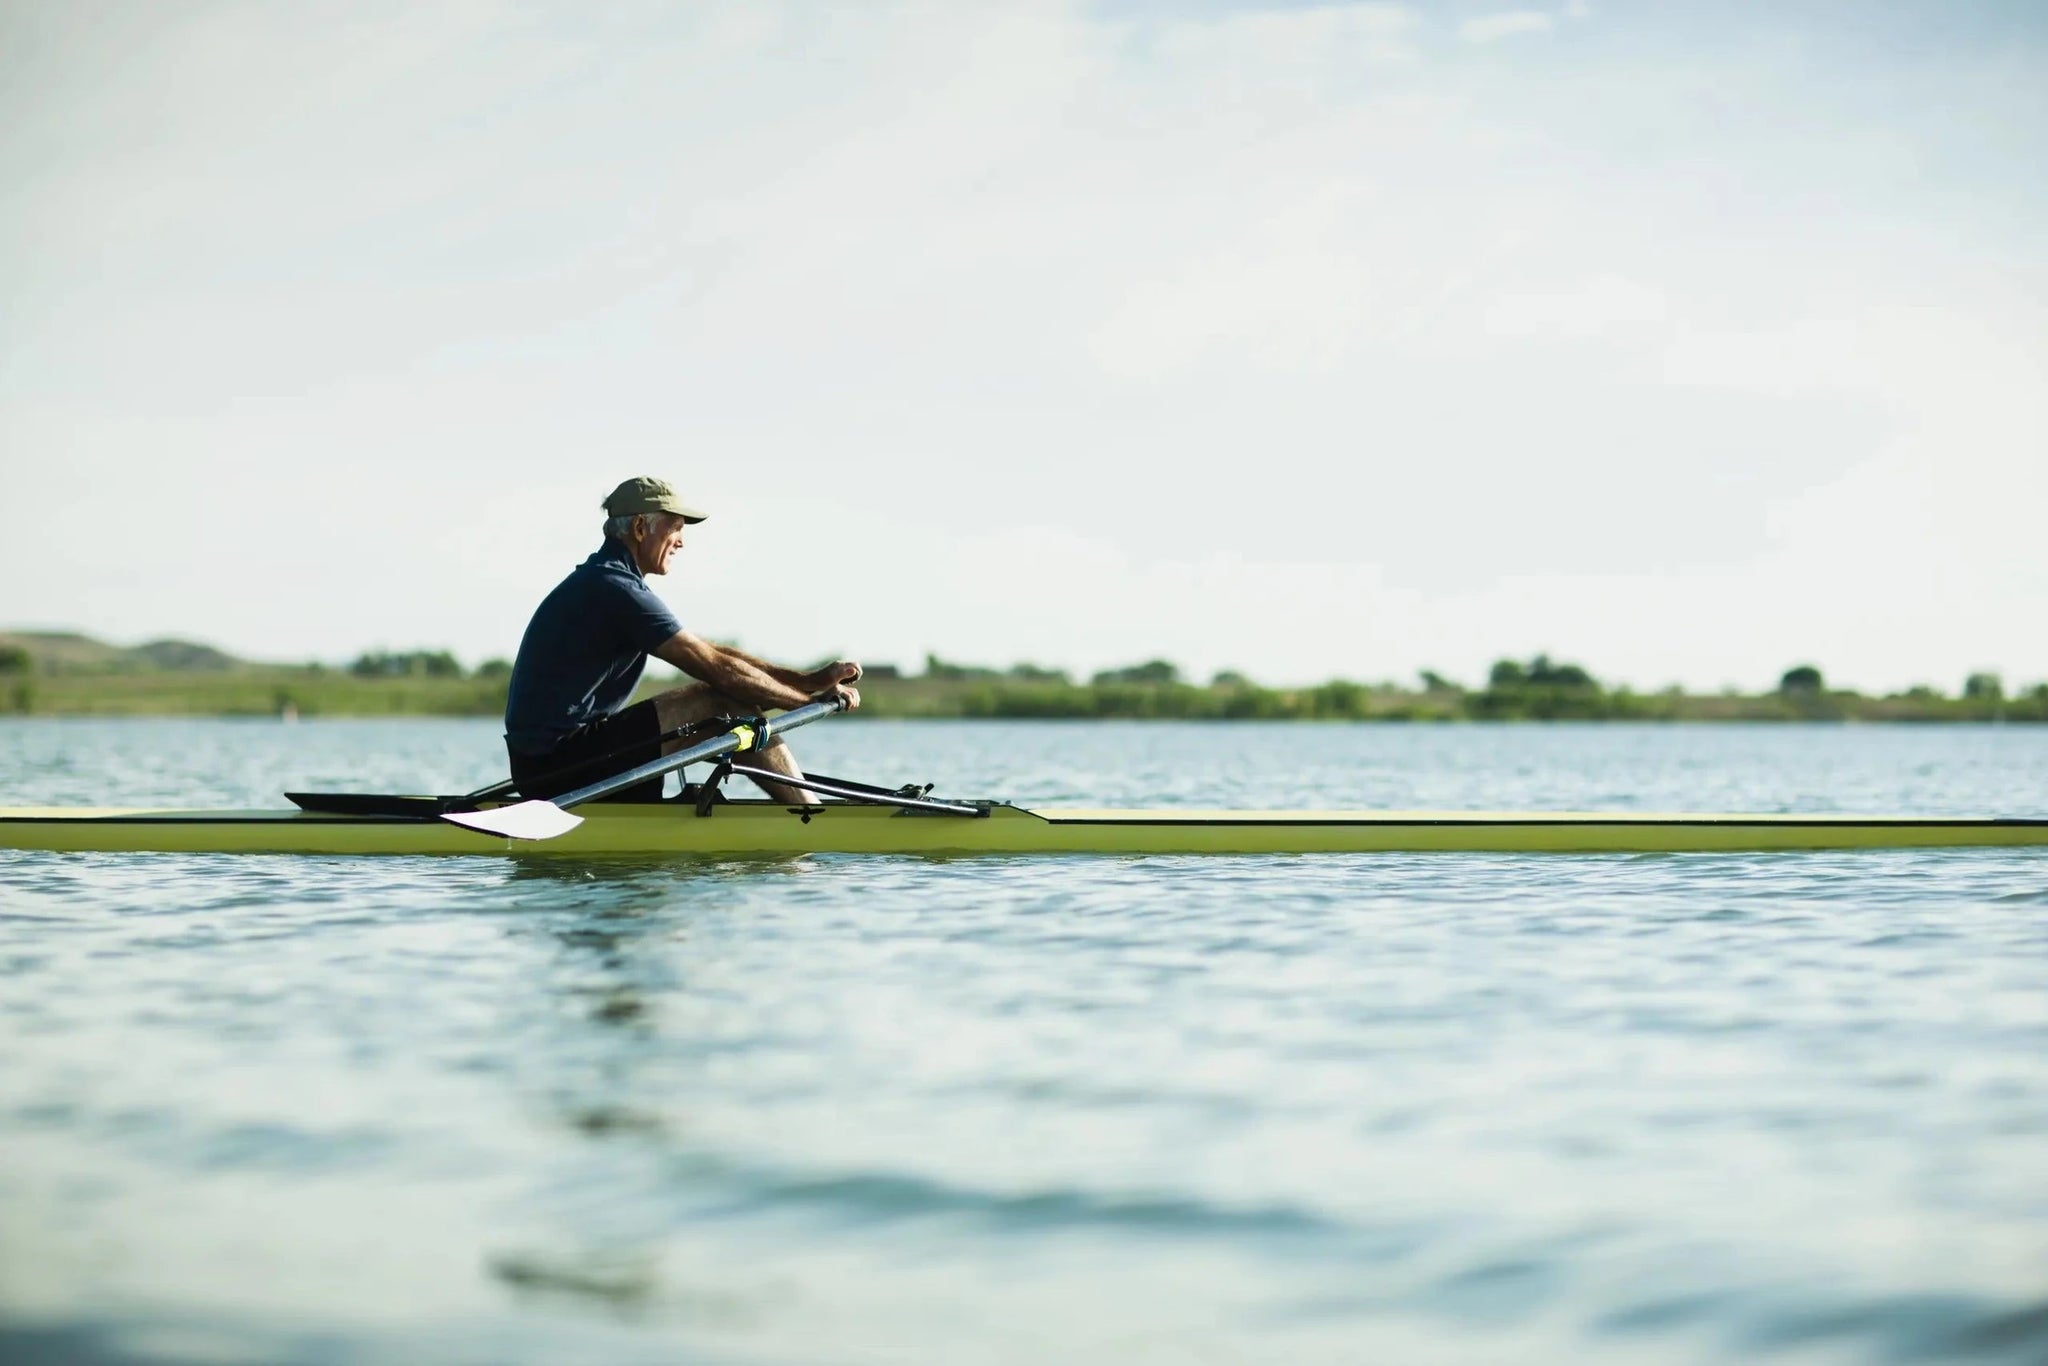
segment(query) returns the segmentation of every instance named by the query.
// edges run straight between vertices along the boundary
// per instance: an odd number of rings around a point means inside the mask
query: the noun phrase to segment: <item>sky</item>
[[[1028,661],[1084,671],[1156,657],[1276,683],[1482,676],[1493,659],[1546,652],[1633,687],[1765,688],[1799,662],[1864,690],[2048,680],[2048,8],[2030,2],[1237,4],[1219,0],[1100,3],[113,3],[0,0],[0,627],[72,628],[124,643],[178,635],[260,659],[345,661],[363,649],[451,648],[468,662],[513,654],[532,606],[598,541],[603,492],[631,474],[663,475],[711,512],[659,589],[690,629],[794,662]]]

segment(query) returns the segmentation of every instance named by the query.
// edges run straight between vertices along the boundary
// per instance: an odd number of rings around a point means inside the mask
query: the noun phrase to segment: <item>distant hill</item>
[[[160,672],[223,672],[243,667],[246,662],[207,644],[171,639],[159,639],[132,647],[117,646],[74,632],[0,631],[0,655],[18,649],[26,654],[35,673]]]
[[[172,671],[224,671],[239,667],[245,662],[207,644],[167,638],[147,642],[124,652],[129,657],[147,661],[156,668]]]

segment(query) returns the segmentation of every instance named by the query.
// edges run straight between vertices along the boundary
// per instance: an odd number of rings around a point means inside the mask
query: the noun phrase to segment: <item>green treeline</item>
[[[467,677],[482,681],[508,680],[512,670],[510,661],[498,658],[485,661],[472,673],[467,672],[452,653],[446,651],[376,652],[364,653],[348,666],[348,673],[354,677],[383,679],[418,678],[459,679]]]
[[[0,635],[0,713],[62,715],[490,715],[502,713],[510,664],[497,659],[467,671],[446,651],[369,652],[339,670],[317,662],[300,665],[261,664],[240,660],[208,647],[166,640],[124,650],[70,633],[23,633]]]
[[[874,664],[863,683],[863,715],[875,717],[1399,721],[1765,721],[2048,722],[2048,682],[2009,692],[1995,674],[1972,674],[1953,695],[1926,685],[1882,697],[1829,687],[1819,668],[1804,663],[1787,670],[1768,692],[1692,694],[1675,689],[1647,693],[1605,683],[1583,667],[1541,655],[1529,660],[1499,660],[1483,681],[1467,685],[1426,669],[1414,683],[1335,680],[1301,687],[1268,687],[1232,670],[1195,683],[1168,661],[1152,660],[1076,678],[1063,670],[1022,663],[999,669],[927,657],[919,674]],[[510,665],[500,658],[469,669],[446,650],[371,651],[344,666],[253,664],[189,642],[161,641],[123,650],[71,634],[0,633],[0,714],[501,715]],[[675,683],[665,676],[643,683],[643,695]]]
[[[1415,685],[1334,680],[1306,687],[1265,687],[1234,671],[1221,672],[1204,684],[1186,681],[1172,663],[1158,660],[1097,673],[1083,682],[1062,671],[1021,664],[1002,671],[929,658],[922,676],[906,676],[885,668],[873,668],[863,686],[864,711],[877,716],[1020,718],[1123,718],[1406,721],[1620,720],[1627,721],[2048,721],[2048,683],[2009,697],[1995,675],[1974,674],[1953,698],[1926,686],[1883,697],[1827,687],[1818,669],[1803,665],[1787,671],[1776,688],[1760,694],[1690,694],[1675,689],[1646,693],[1604,684],[1581,666],[1540,656],[1528,661],[1500,660],[1482,686],[1465,686],[1426,670]]]

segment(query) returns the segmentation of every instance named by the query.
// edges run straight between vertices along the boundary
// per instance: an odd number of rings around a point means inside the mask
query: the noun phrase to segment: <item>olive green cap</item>
[[[602,507],[611,516],[627,516],[644,513],[664,512],[678,515],[691,524],[705,521],[707,513],[683,502],[669,482],[651,477],[635,477],[622,482],[603,501]]]

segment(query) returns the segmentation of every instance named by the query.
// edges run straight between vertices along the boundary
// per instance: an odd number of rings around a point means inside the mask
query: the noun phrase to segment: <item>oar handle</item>
[[[601,769],[624,754],[644,748],[645,741],[615,748],[551,771],[546,776],[552,782],[580,773]],[[684,737],[713,732],[723,733],[741,720],[729,715],[721,715],[671,728],[660,733],[657,743],[664,744]],[[465,810],[518,790],[516,780],[506,779],[488,787],[448,800],[447,810]]]
[[[672,772],[688,764],[759,746],[767,731],[779,734],[835,714],[847,707],[843,694],[808,703],[769,720],[759,728],[741,723],[720,736],[652,760],[552,799],[552,805],[565,810]]]

